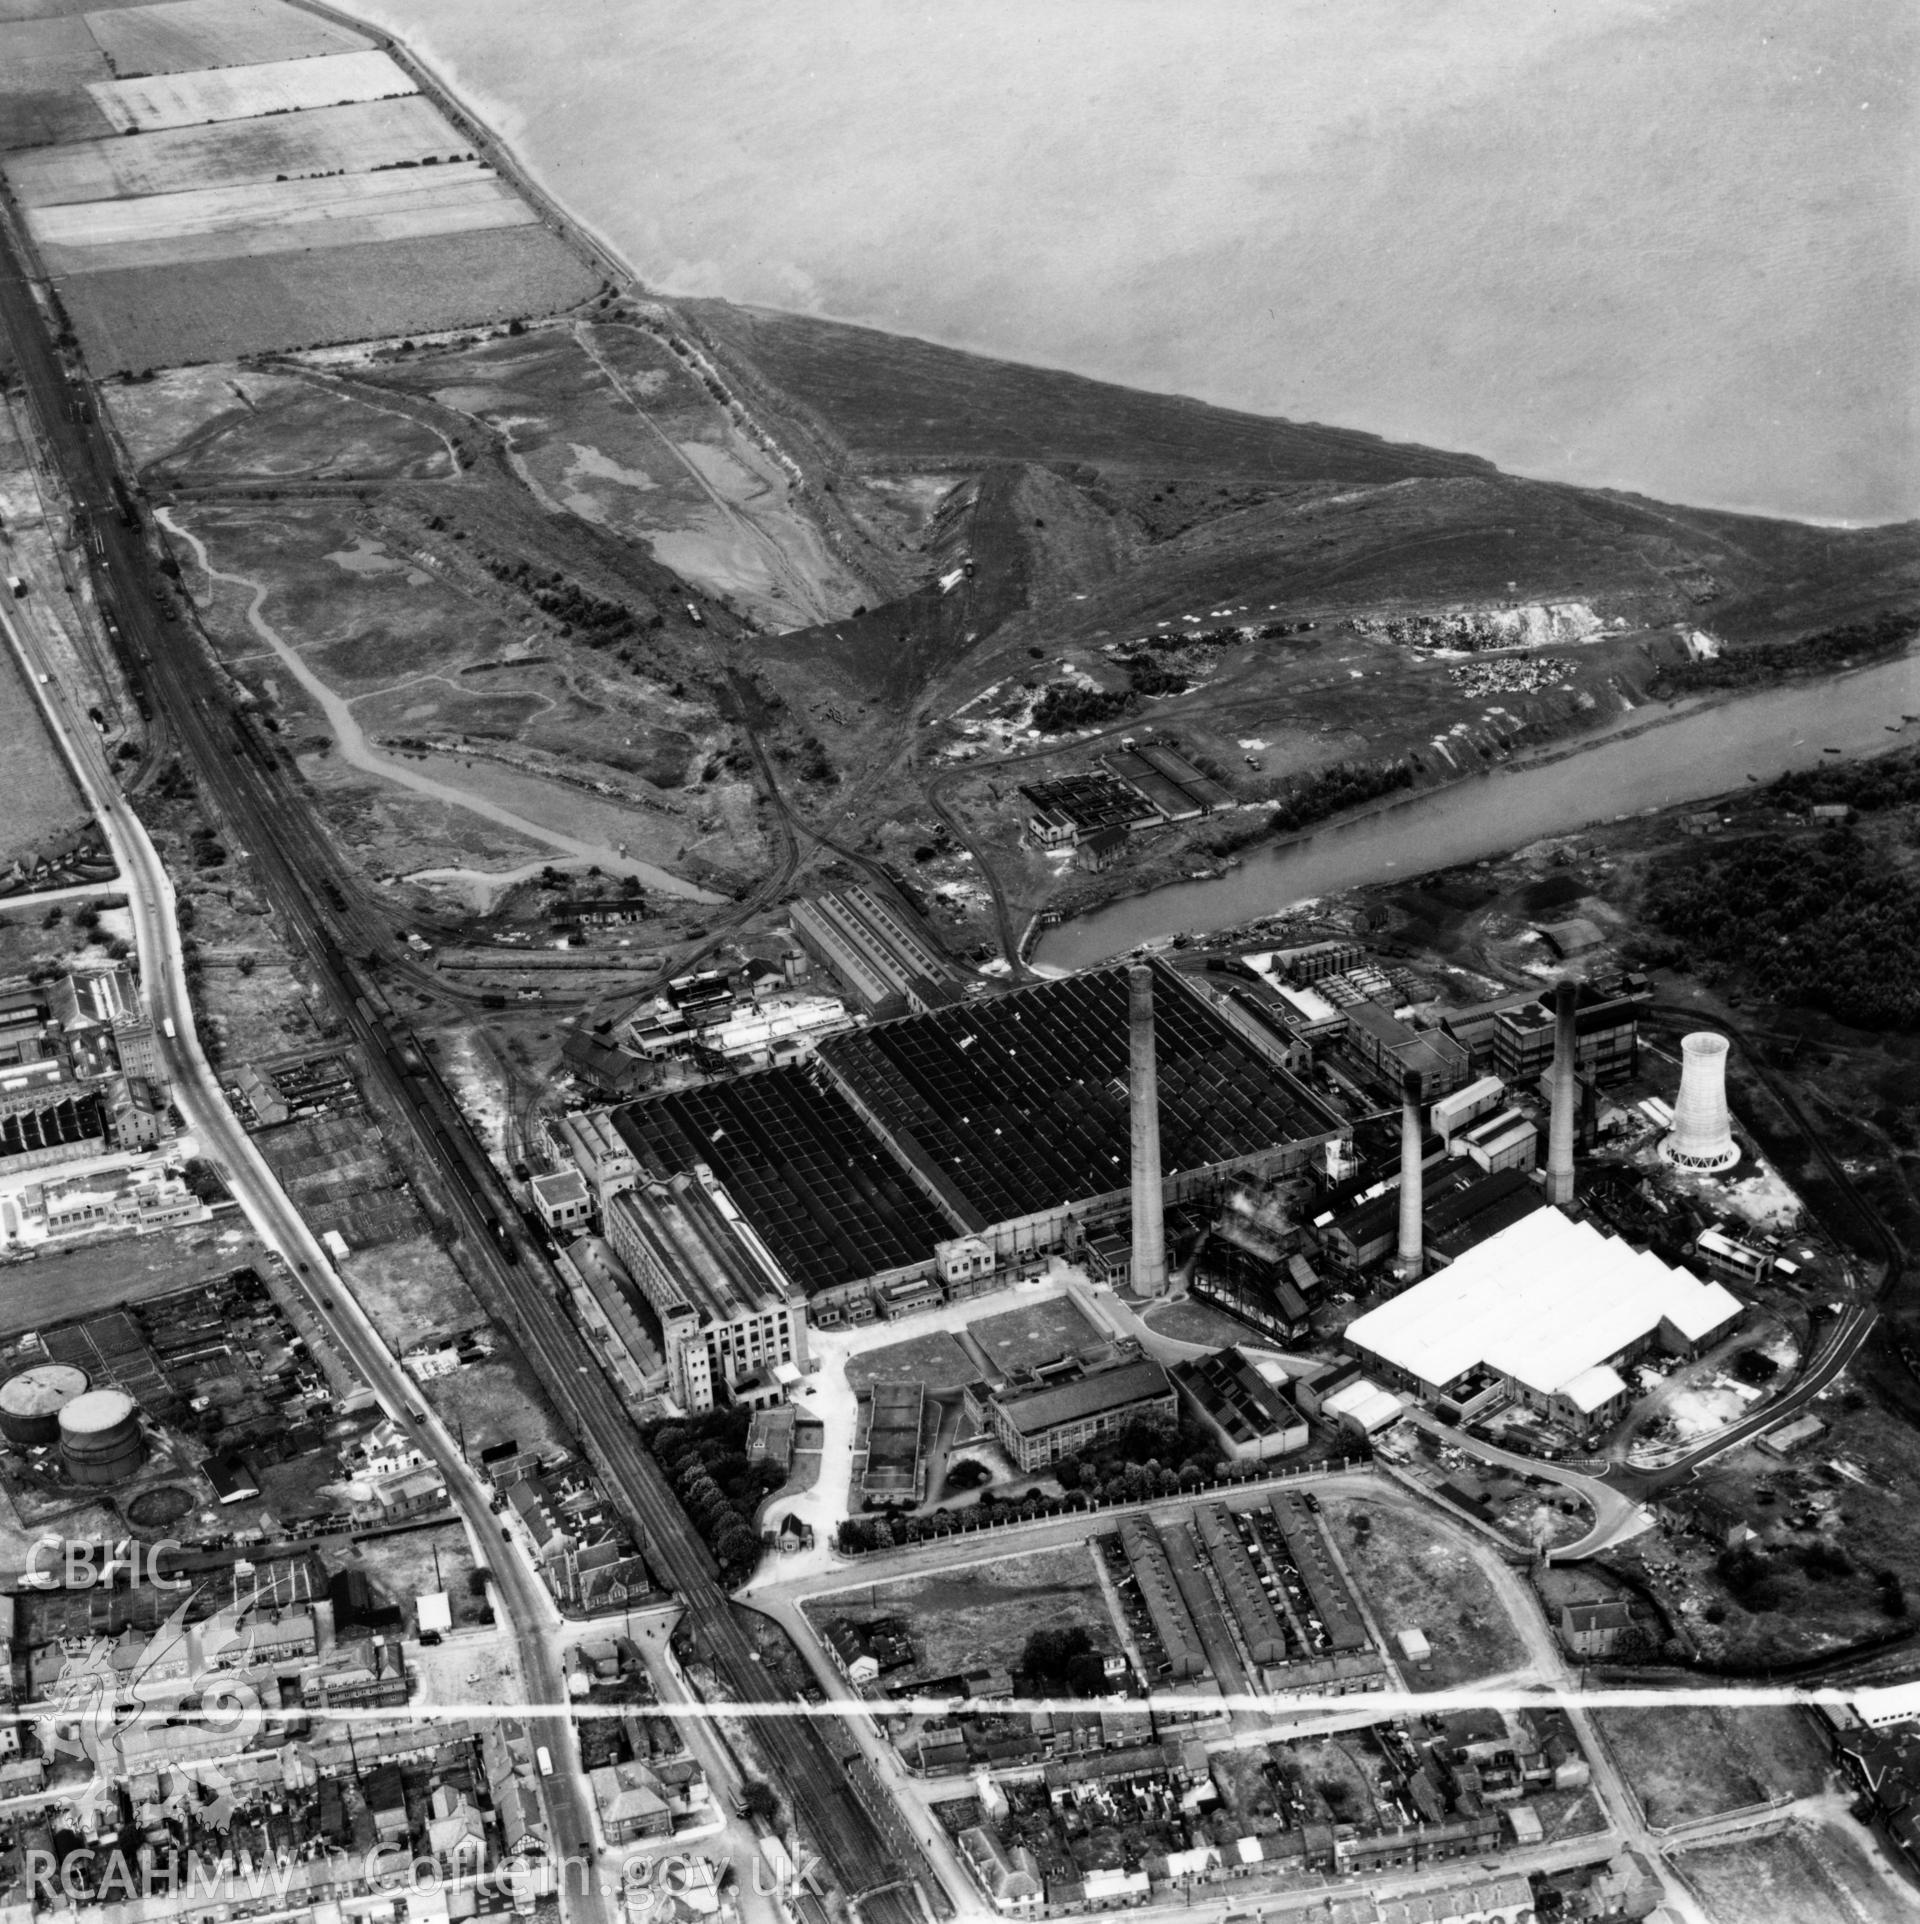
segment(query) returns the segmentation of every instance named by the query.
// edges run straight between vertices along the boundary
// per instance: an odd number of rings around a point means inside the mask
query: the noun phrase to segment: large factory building
[[[1130,1161],[1137,1125],[1128,970],[1118,967],[873,1026],[823,1041],[811,1066],[774,1069],[633,1103],[612,1115],[636,1169],[605,1202],[607,1236],[659,1318],[676,1397],[706,1408],[745,1371],[783,1360],[804,1364],[806,1324],[872,1320],[917,1282],[954,1294],[981,1290],[1034,1256],[1072,1248],[1089,1227],[1125,1222],[1131,1202]],[[1173,969],[1153,969],[1153,1086],[1141,1096],[1158,1121],[1160,1181],[1169,1202],[1200,1194],[1227,1176],[1280,1174],[1304,1166],[1315,1146],[1341,1133],[1341,1121],[1283,1067],[1284,1047],[1228,1023]],[[668,1251],[697,1249],[698,1290]],[[595,1134],[592,1175],[609,1167],[603,1131]]]

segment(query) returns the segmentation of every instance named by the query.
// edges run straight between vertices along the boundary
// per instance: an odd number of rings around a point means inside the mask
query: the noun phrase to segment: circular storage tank
[[[85,1371],[70,1365],[49,1362],[21,1371],[0,1385],[0,1435],[17,1447],[47,1447],[59,1441],[59,1416],[63,1408],[88,1391],[89,1379]]]
[[[66,1467],[76,1482],[98,1486],[116,1484],[136,1472],[143,1457],[137,1406],[132,1398],[117,1390],[92,1390],[72,1400],[60,1411],[58,1420],[61,1451]]]

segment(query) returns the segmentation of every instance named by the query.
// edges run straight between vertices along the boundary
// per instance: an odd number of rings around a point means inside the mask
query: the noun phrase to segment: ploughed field
[[[0,142],[8,184],[25,211],[27,228],[95,375],[508,320],[573,306],[593,292],[597,279],[420,91],[408,71],[365,36],[272,0],[164,0],[158,5],[0,21]]]

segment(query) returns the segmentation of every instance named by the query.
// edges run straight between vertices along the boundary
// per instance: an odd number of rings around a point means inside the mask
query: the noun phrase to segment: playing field
[[[415,83],[383,52],[373,50],[145,78],[90,83],[87,90],[112,125],[124,133],[299,111],[416,93]]]
[[[598,281],[544,226],[532,225],[198,263],[104,270],[72,279],[62,293],[95,374],[238,358],[245,355],[475,325],[560,311],[589,297]]]
[[[484,164],[464,162],[436,167],[264,183],[38,208],[28,218],[48,268],[57,273],[83,273],[394,241],[535,224],[537,214]]]
[[[11,156],[5,169],[17,199],[28,208],[152,195],[163,195],[336,173],[367,173],[408,161],[463,157],[464,143],[432,103],[416,95],[256,119],[160,130],[134,139],[117,136],[34,149]]]
[[[365,35],[273,0],[169,0],[165,4],[127,8],[88,16],[87,26],[118,76],[155,75],[314,57],[367,49],[373,44]]]

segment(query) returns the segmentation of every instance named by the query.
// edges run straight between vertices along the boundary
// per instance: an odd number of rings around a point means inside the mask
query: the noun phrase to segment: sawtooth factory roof
[[[836,1091],[823,1087],[798,1067],[782,1067],[693,1090],[668,1093],[616,1111],[615,1124],[638,1158],[664,1176],[707,1163],[797,1286],[808,1294],[929,1259],[935,1243],[955,1233]]]
[[[818,1049],[823,1061],[975,1229],[1123,1189],[1129,1175],[1128,984],[1125,968],[1112,968],[1028,987],[1005,996],[829,1038]],[[1288,1142],[1321,1137],[1337,1125],[1306,1089],[1235,1032],[1168,968],[1156,965],[1155,1030],[1163,1169],[1168,1173],[1232,1161]]]

